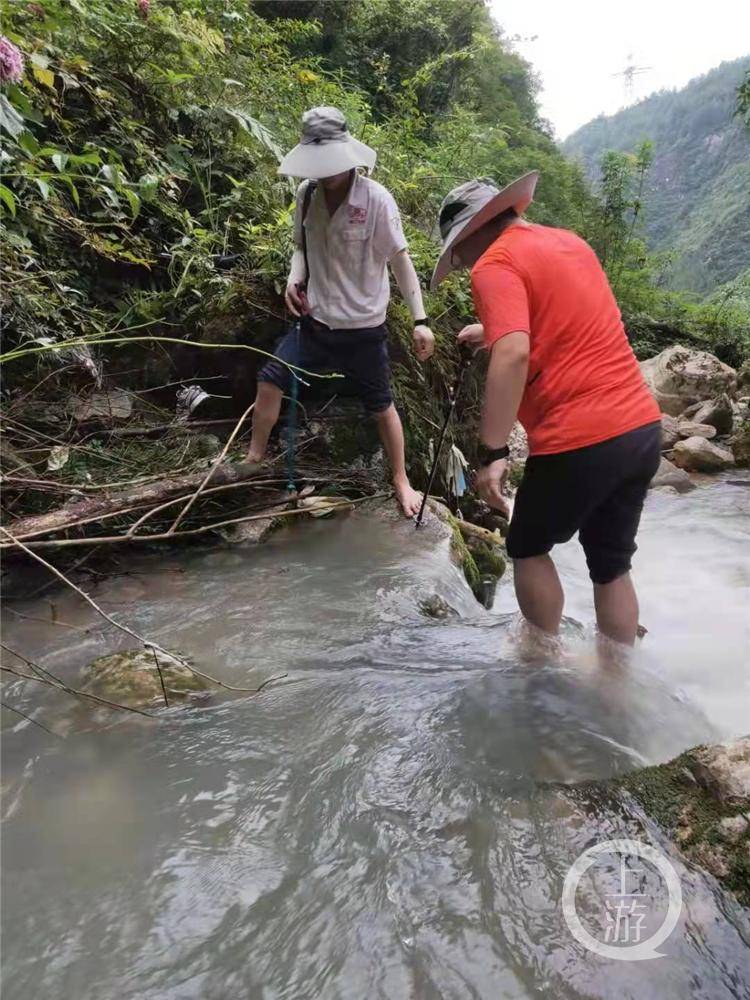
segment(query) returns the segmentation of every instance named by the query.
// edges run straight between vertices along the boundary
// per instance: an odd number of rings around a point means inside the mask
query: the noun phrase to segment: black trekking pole
[[[451,417],[454,412],[463,379],[473,359],[473,352],[467,347],[461,349],[459,365],[453,385],[449,388],[449,407],[440,434],[428,480],[427,486],[424,492],[422,502],[416,520],[415,528],[419,528],[422,522],[423,517],[428,497],[433,484],[437,469],[443,443]]]

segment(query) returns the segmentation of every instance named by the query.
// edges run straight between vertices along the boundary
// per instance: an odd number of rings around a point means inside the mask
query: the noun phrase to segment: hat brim
[[[312,179],[322,179],[360,166],[372,169],[375,165],[377,154],[372,148],[351,137],[344,141],[298,144],[283,158],[277,170],[279,174],[294,177]]]
[[[430,290],[434,291],[441,281],[458,266],[452,264],[452,253],[459,244],[491,220],[512,207],[520,216],[532,202],[539,175],[539,171],[531,171],[505,187],[466,222],[455,227],[455,231],[449,232],[431,278]],[[473,265],[474,261],[467,265],[460,265],[461,267]]]

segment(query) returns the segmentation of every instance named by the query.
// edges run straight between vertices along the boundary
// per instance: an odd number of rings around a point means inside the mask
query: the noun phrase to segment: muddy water
[[[105,724],[79,717],[55,696],[8,685],[4,699],[68,734],[59,740],[4,712],[3,993],[5,1000],[33,998],[408,998],[733,998],[750,996],[750,929],[746,915],[701,872],[687,869],[632,802],[571,787],[669,757],[693,744],[746,731],[750,705],[748,616],[750,488],[720,482],[684,497],[650,496],[636,568],[648,637],[627,673],[605,675],[597,668],[588,631],[592,615],[583,563],[574,545],[559,551],[569,598],[566,659],[532,664],[519,662],[510,581],[501,584],[493,610],[481,610],[446,557],[447,542],[362,513],[281,533],[264,546],[127,560],[128,574],[100,582],[91,592],[107,610],[233,684],[252,684],[276,672],[289,675],[256,697],[221,697],[191,709],[166,711],[158,723],[113,717]],[[636,963],[593,955],[573,938],[560,912],[563,877],[579,853],[598,841],[627,836],[657,845],[671,858],[682,884],[683,910],[661,958]],[[45,599],[8,605],[16,612],[77,626],[46,625],[5,611],[3,641],[70,679],[94,656],[126,646],[72,595],[56,592]],[[642,881],[649,910],[646,927],[658,927],[666,908],[665,891],[653,869]],[[441,622],[420,615],[419,600],[437,591],[456,612]],[[595,892],[586,897],[591,928],[605,926]]]

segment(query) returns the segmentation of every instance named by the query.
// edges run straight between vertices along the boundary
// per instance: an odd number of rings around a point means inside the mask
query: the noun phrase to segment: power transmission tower
[[[650,66],[636,66],[633,53],[627,55],[627,63],[624,69],[617,73],[612,74],[613,77],[622,77],[626,104],[632,103],[634,97],[635,83],[635,77],[644,73],[653,68]]]

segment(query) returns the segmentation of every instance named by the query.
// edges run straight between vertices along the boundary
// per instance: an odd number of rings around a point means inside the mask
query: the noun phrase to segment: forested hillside
[[[673,287],[705,293],[736,278],[748,266],[750,223],[750,135],[735,112],[738,89],[750,65],[750,56],[721,65],[678,91],[661,91],[611,117],[599,117],[574,133],[562,145],[567,154],[581,161],[590,178],[597,178],[600,159],[607,150],[632,151],[645,140],[653,142],[653,163],[646,182],[644,199],[648,245],[654,250],[674,250],[674,260],[668,277]]]

